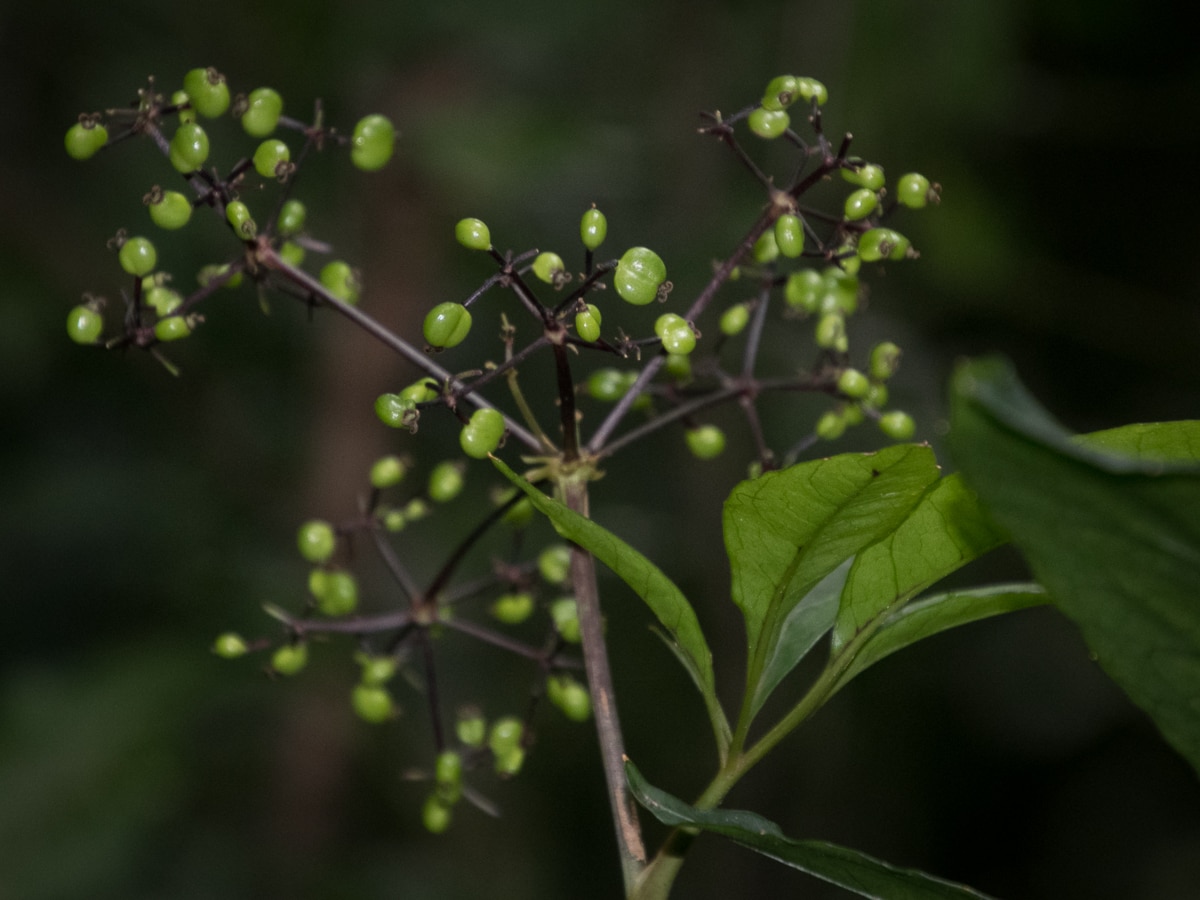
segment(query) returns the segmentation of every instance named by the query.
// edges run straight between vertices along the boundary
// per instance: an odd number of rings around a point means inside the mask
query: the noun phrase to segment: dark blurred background
[[[1163,3],[1061,0],[676,3],[291,2],[175,4],[115,0],[102,4],[0,7],[0,263],[4,294],[0,309],[0,585],[0,898],[599,898],[619,895],[619,877],[590,727],[568,726],[549,709],[525,774],[509,784],[481,783],[506,812],[500,823],[464,807],[448,836],[425,835],[418,818],[426,787],[401,778],[431,758],[419,694],[399,691],[405,718],[380,729],[356,721],[345,698],[356,675],[344,642],[316,647],[311,668],[297,681],[269,682],[257,661],[220,662],[206,648],[219,630],[274,636],[260,604],[300,605],[306,576],[292,537],[304,518],[353,516],[370,461],[387,450],[451,453],[453,434],[430,424],[416,441],[381,428],[370,412],[374,396],[415,376],[344,323],[279,301],[264,319],[251,291],[222,295],[203,330],[171,353],[185,374],[175,380],[147,355],[88,352],[65,339],[64,316],[85,289],[115,297],[123,281],[105,241],[121,226],[147,231],[140,196],[170,173],[149,145],[133,144],[79,165],[62,153],[62,136],[79,112],[127,103],[150,73],[171,90],[192,66],[216,64],[238,89],[274,85],[298,117],[320,96],[331,120],[348,126],[368,111],[388,114],[404,133],[392,165],[373,178],[324,156],[303,175],[311,229],[366,272],[365,307],[390,326],[410,330],[434,301],[462,298],[487,275],[487,263],[452,242],[453,223],[465,214],[486,218],[499,245],[575,252],[578,216],[593,201],[609,215],[611,248],[647,243],[665,257],[679,297],[691,297],[756,214],[762,194],[720,146],[695,134],[699,110],[743,107],[779,72],[815,75],[828,85],[827,130],[855,132],[855,149],[896,175],[916,168],[945,185],[942,206],[903,222],[923,258],[870,275],[870,310],[852,323],[857,347],[888,336],[907,351],[892,394],[940,448],[946,377],[960,355],[1004,351],[1048,408],[1077,431],[1198,414],[1195,202],[1200,74],[1194,36]],[[1200,797],[1195,774],[1093,665],[1074,629],[1046,608],[960,630],[903,653],[856,682],[735,790],[727,804],[761,810],[794,836],[831,839],[1010,898],[1188,898],[1200,895]],[[740,621],[728,602],[718,519],[721,499],[745,468],[743,439],[717,464],[690,462],[671,433],[614,462],[595,490],[595,515],[661,563],[698,602],[727,697],[736,695],[743,657]],[[686,798],[698,792],[714,765],[700,705],[635,599],[608,577],[606,606],[629,752],[652,781]],[[705,838],[678,883],[679,898],[843,895],[735,847]],[[494,712],[520,710],[526,671],[451,640],[441,652],[452,697],[481,699]],[[432,572],[456,530],[476,516],[490,476],[476,467],[473,490],[402,544],[418,572]],[[186,273],[227,253],[216,227],[188,239],[156,236],[164,264]],[[962,582],[1023,577],[1020,560],[1003,552],[962,574]],[[767,425],[777,439],[811,424],[812,407],[780,404]],[[865,432],[829,450],[873,446]],[[698,525],[681,538],[678,516]]]

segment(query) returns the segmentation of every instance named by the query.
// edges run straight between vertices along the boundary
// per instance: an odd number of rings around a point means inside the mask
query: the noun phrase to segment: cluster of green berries
[[[782,135],[790,125],[789,107],[800,100],[824,105],[829,96],[825,85],[813,78],[782,75],[771,80],[768,84],[759,105],[749,115],[748,122],[750,129],[762,139],[775,139]]]

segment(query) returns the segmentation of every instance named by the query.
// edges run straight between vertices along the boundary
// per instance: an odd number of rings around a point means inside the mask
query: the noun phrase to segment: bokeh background
[[[344,323],[280,301],[264,319],[251,292],[222,296],[203,331],[172,354],[185,373],[175,380],[148,356],[91,353],[66,341],[64,315],[86,289],[115,296],[123,279],[105,242],[121,226],[144,230],[141,194],[170,173],[148,145],[132,144],[80,166],[62,153],[62,135],[79,112],[127,103],[149,73],[170,89],[193,65],[218,65],[238,88],[274,85],[297,116],[321,96],[331,120],[348,125],[368,111],[387,113],[404,132],[394,163],[374,178],[325,157],[303,175],[311,228],[366,272],[366,306],[392,328],[409,329],[434,301],[464,297],[488,272],[450,236],[458,217],[480,215],[503,246],[572,249],[580,212],[595,201],[609,214],[611,247],[648,243],[667,259],[678,296],[691,297],[755,214],[762,194],[720,146],[695,134],[699,110],[743,107],[780,71],[817,76],[830,87],[826,126],[894,174],[918,168],[945,185],[942,206],[904,222],[923,258],[871,277],[871,310],[853,325],[859,347],[889,336],[907,351],[892,397],[918,417],[921,437],[941,447],[946,376],[961,355],[1003,351],[1056,416],[1077,430],[1196,415],[1200,386],[1194,174],[1200,161],[1200,66],[1194,38],[1165,3],[1063,0],[794,2],[386,3],[363,0],[185,4],[118,1],[0,6],[0,284],[0,898],[602,898],[620,893],[592,732],[548,713],[524,775],[482,788],[505,809],[499,822],[465,808],[448,836],[430,838],[418,824],[425,786],[402,777],[431,756],[419,695],[401,692],[405,718],[381,729],[356,722],[346,700],[355,675],[346,643],[322,645],[302,679],[272,683],[255,660],[223,663],[206,650],[219,630],[273,635],[261,603],[300,604],[306,571],[293,552],[294,527],[309,516],[353,516],[370,460],[391,449],[449,454],[454,435],[430,424],[414,442],[378,426],[372,398],[414,375]],[[834,840],[1010,898],[1188,898],[1200,895],[1200,794],[1194,773],[1090,661],[1074,629],[1048,609],[940,636],[865,675],[738,787],[727,802],[766,813],[792,835]],[[614,461],[595,493],[596,515],[662,564],[697,601],[729,697],[740,679],[742,630],[727,600],[718,504],[743,470],[746,444],[737,439],[721,463],[688,461],[674,433]],[[604,582],[628,750],[651,780],[686,798],[698,791],[714,764],[699,703],[632,597],[611,578]],[[705,838],[678,882],[678,897],[842,896],[800,874]],[[452,640],[441,653],[447,690],[499,712],[521,708],[527,670]],[[477,514],[489,476],[476,469],[473,495],[404,540],[415,569],[432,572],[456,529]],[[226,253],[214,227],[190,242],[161,238],[160,251],[183,273]],[[1020,560],[1003,552],[964,573],[962,581],[1022,577]],[[814,407],[780,405],[769,422],[778,437],[810,427]],[[871,446],[868,433],[829,449]]]

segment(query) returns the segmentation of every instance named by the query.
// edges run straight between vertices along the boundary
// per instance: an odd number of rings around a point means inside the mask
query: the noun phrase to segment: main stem
[[[576,545],[572,550],[571,573],[577,607],[588,686],[591,694],[604,772],[627,896],[632,894],[639,875],[646,866],[646,854],[634,800],[628,789],[624,772],[625,753],[603,628],[594,557]],[[566,505],[581,515],[588,516],[587,480],[567,476],[561,484]]]

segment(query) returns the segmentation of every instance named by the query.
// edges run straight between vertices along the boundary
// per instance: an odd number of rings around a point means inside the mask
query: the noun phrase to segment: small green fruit
[[[915,422],[910,415],[902,411],[895,410],[883,414],[879,419],[879,427],[888,438],[897,441],[905,441],[911,439],[915,432]]]
[[[425,339],[430,346],[439,349],[454,347],[463,341],[469,333],[472,321],[470,312],[461,304],[448,301],[439,304],[429,311],[424,320],[423,331]]]
[[[306,665],[308,660],[307,645],[302,643],[281,646],[273,653],[271,663],[273,670],[282,675],[289,676],[299,673]]]
[[[376,685],[362,683],[355,686],[352,693],[352,705],[357,715],[366,722],[373,724],[382,724],[395,716],[395,707],[391,696],[386,688]]]
[[[326,562],[332,555],[336,547],[336,534],[332,525],[325,520],[310,520],[302,525],[298,531],[297,540],[299,552],[307,561],[318,564]]]
[[[645,247],[634,247],[625,252],[618,263],[613,279],[616,291],[626,302],[640,306],[649,304],[658,297],[660,289],[666,280],[666,265],[655,252]]]
[[[490,230],[484,222],[476,218],[465,218],[457,222],[455,230],[456,238],[460,244],[469,249],[485,251],[491,248]]]
[[[223,658],[232,659],[245,655],[249,649],[244,639],[239,634],[228,632],[220,635],[216,638],[212,646],[212,652]]]
[[[582,242],[587,250],[595,251],[604,242],[607,230],[607,223],[605,215],[593,206],[583,214],[580,227]]]

